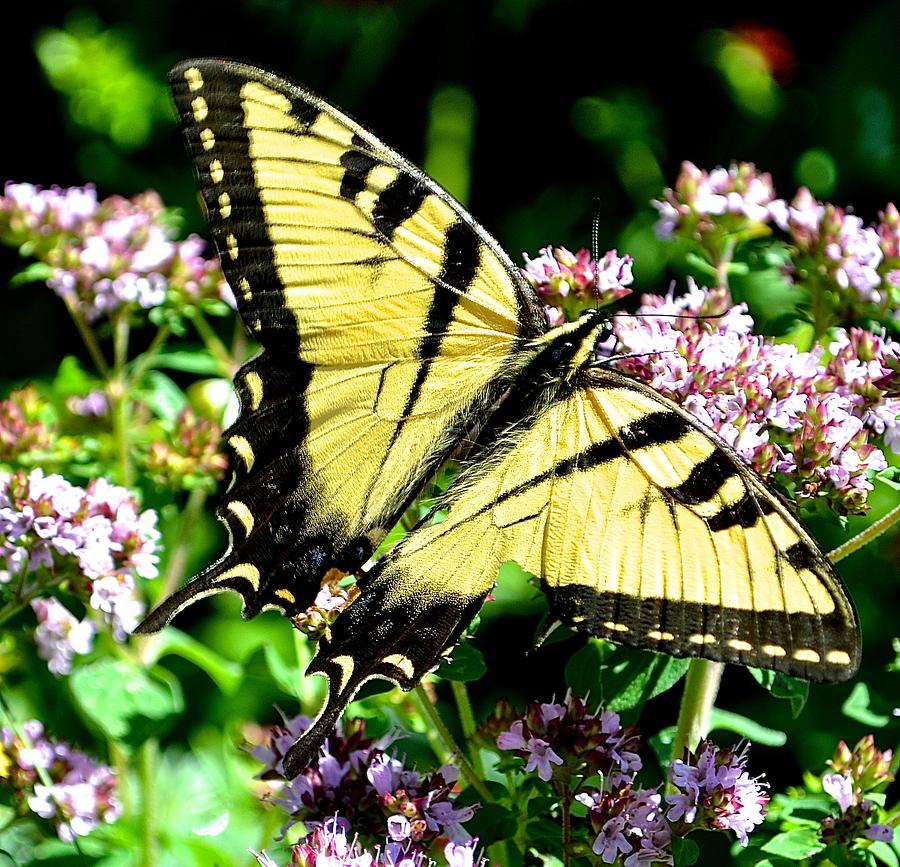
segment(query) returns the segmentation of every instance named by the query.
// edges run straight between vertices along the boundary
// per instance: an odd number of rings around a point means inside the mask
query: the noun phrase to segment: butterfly
[[[328,697],[319,717],[288,754],[284,769],[293,776],[310,760],[362,683],[378,676],[410,690],[453,647],[493,587],[500,565],[513,560],[539,579],[554,618],[584,632],[635,647],[771,669],[816,681],[847,680],[859,666],[860,644],[856,612],[839,576],[786,505],[719,437],[654,389],[597,361],[597,344],[608,334],[598,309],[550,329],[536,294],[497,242],[438,184],[333,105],[270,72],[227,60],[203,59],[180,63],[169,78],[213,237],[242,319],[263,350],[235,376],[241,414],[225,434],[235,473],[218,511],[231,536],[227,553],[151,612],[136,631],[154,633],[197,598],[228,589],[241,594],[245,619],[273,607],[291,618],[309,608],[329,570],[355,573],[371,556],[429,478],[477,426],[481,429],[463,470],[428,517],[360,578],[359,595],[320,642],[309,670],[328,677]]]

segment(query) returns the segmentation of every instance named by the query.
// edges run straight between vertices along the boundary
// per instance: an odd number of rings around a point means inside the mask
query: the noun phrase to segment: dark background
[[[457,86],[475,109],[458,120],[471,135],[471,193],[466,204],[514,255],[552,242],[574,248],[588,243],[591,215],[600,213],[600,245],[625,247],[636,257],[639,288],[652,292],[666,287],[664,264],[646,241],[652,214],[646,201],[674,179],[683,158],[708,168],[737,159],[751,160],[772,173],[780,194],[789,196],[800,182],[811,184],[820,197],[851,205],[868,221],[900,187],[900,79],[896,66],[900,4],[857,3],[837,15],[800,4],[743,7],[720,4],[708,12],[648,4],[514,0],[308,3],[297,0],[101,2],[83,5],[16,3],[17,22],[6,41],[4,176],[12,180],[64,185],[94,181],[102,195],[157,189],[169,205],[183,207],[188,230],[204,231],[190,174],[162,87],[166,70],[183,57],[208,54],[234,57],[271,68],[308,85],[349,112],[416,163],[422,164],[433,96],[444,85]],[[72,338],[60,308],[49,312],[29,288],[4,297],[0,313],[21,316],[46,340],[41,362],[50,371]],[[34,335],[22,332],[5,353],[11,379],[34,370]]]

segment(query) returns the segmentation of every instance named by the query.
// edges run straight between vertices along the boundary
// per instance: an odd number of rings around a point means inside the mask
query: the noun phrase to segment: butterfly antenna
[[[600,201],[599,197],[594,197],[594,210],[592,218],[591,231],[591,258],[594,263],[598,262],[600,258],[599,242],[600,224]],[[599,272],[595,271],[594,286],[595,309],[599,308]]]

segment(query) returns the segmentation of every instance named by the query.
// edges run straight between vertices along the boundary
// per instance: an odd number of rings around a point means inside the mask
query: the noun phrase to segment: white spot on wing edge
[[[263,398],[263,385],[262,380],[257,372],[251,371],[246,376],[244,381],[250,393],[251,403],[251,409],[254,411],[258,409]]]
[[[618,623],[612,621],[608,621],[601,624],[607,629],[617,632],[629,632],[630,628],[626,624]]]
[[[393,665],[399,669],[406,677],[412,679],[414,676],[414,666],[411,660],[407,656],[400,654],[393,654],[382,659],[384,663]]]
[[[195,67],[188,67],[184,73],[184,77],[191,92],[195,92],[204,86],[204,82],[202,74],[199,68]]]
[[[218,184],[224,179],[224,170],[221,161],[217,159],[215,159],[210,162],[209,168],[210,176],[214,183]]]
[[[201,143],[205,151],[210,151],[215,145],[215,136],[212,130],[209,127],[202,129],[199,135]]]
[[[237,259],[239,254],[239,249],[236,237],[233,233],[229,233],[226,238],[226,242],[229,256],[233,261]]]
[[[208,106],[205,99],[201,96],[197,96],[192,100],[191,105],[195,122],[199,124],[203,122],[208,115]]]
[[[849,666],[851,663],[851,657],[847,652],[840,650],[831,650],[826,653],[825,661],[832,664]]]
[[[730,639],[727,643],[730,648],[739,651],[747,652],[752,651],[753,647],[749,642],[738,639]]]
[[[233,500],[227,503],[227,509],[233,513],[243,526],[247,536],[251,535],[254,525],[254,518],[248,506],[243,502],[239,500]]]
[[[337,690],[338,693],[342,692],[350,681],[353,675],[355,668],[355,663],[352,657],[347,655],[335,656],[331,661],[339,668],[341,675],[340,683]]]
[[[248,440],[244,436],[234,435],[227,440],[231,446],[243,461],[248,472],[252,469],[255,459],[255,454]]]

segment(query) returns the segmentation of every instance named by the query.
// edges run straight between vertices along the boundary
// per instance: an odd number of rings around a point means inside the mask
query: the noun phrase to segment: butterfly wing
[[[353,572],[368,558],[415,494],[484,407],[495,400],[515,374],[523,342],[543,332],[543,316],[535,297],[499,245],[439,186],[355,122],[313,94],[264,71],[224,60],[193,60],[174,68],[170,80],[184,135],[196,169],[212,235],[243,320],[264,350],[235,376],[242,411],[225,436],[233,456],[234,478],[219,511],[233,542],[225,556],[150,614],[138,631],[156,632],[187,604],[208,593],[231,588],[242,595],[245,617],[274,606],[290,615],[311,605],[323,575],[332,567]]]
[[[377,675],[410,689],[454,643],[493,586],[500,565],[512,559],[540,578],[555,616],[580,630],[632,646],[768,668],[816,681],[849,679],[859,663],[859,630],[853,606],[836,572],[782,501],[722,441],[681,408],[640,382],[601,368],[583,372],[575,388],[559,387],[519,424],[508,430],[494,449],[460,475],[441,505],[443,521],[420,525],[361,582],[361,595],[336,622],[331,640],[322,642],[310,670],[327,675],[331,694],[322,717],[290,757],[300,768],[316,739],[324,736],[362,681]]]

